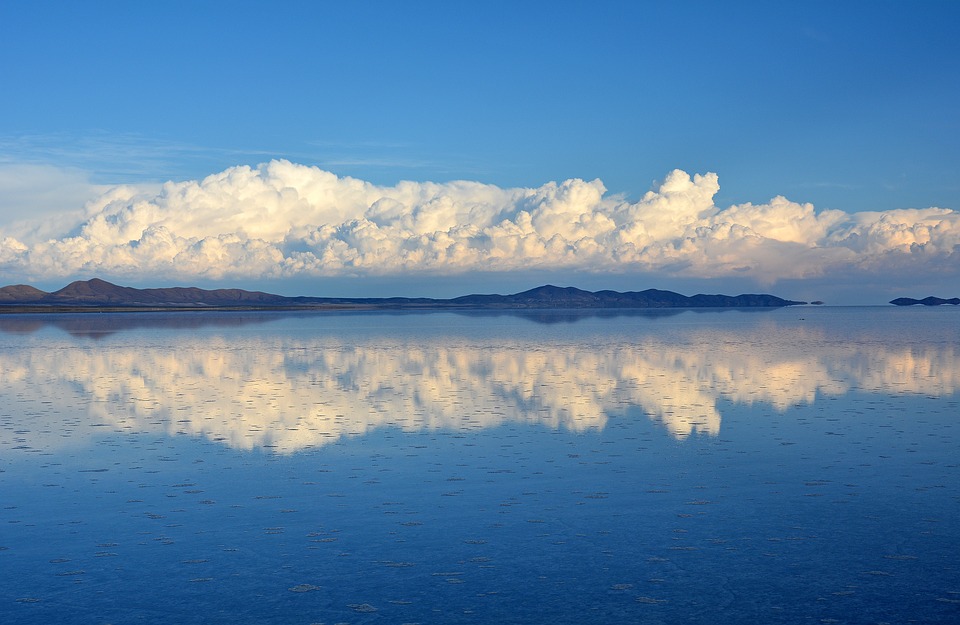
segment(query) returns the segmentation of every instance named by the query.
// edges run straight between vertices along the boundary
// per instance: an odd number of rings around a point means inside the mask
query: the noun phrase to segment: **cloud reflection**
[[[602,342],[578,340],[550,341],[512,337],[449,337],[414,340],[383,336],[318,336],[287,333],[177,333],[153,340],[84,341],[30,337],[21,348],[0,350],[3,414],[0,444],[4,448],[56,448],[103,428],[128,433],[159,432],[200,436],[240,449],[270,448],[285,454],[383,428],[467,431],[520,422],[576,432],[603,430],[609,420],[640,410],[679,440],[693,434],[718,435],[723,402],[765,405],[776,412],[855,389],[946,395],[960,390],[960,363],[951,345],[882,345],[832,342],[816,329],[761,324],[761,330],[687,329],[680,333],[644,334],[630,339],[601,333]]]

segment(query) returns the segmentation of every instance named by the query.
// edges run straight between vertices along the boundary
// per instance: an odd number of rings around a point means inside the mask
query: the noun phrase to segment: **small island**
[[[207,290],[194,287],[178,287],[141,289],[116,285],[100,279],[76,281],[55,292],[46,292],[28,285],[15,285],[0,288],[0,312],[65,312],[171,310],[258,310],[270,309],[313,310],[400,309],[404,310],[607,309],[696,308],[772,308],[806,304],[765,294],[744,294],[733,296],[714,294],[683,295],[670,291],[651,289],[634,292],[620,292],[608,290],[593,292],[576,288],[546,285],[511,295],[477,294],[445,299],[393,297],[377,298],[291,297],[238,289],[221,289]]]
[[[907,306],[920,305],[929,306],[952,305],[960,305],[960,298],[955,298],[947,299],[931,296],[930,296],[920,300],[902,297],[890,301],[891,304],[898,306]]]

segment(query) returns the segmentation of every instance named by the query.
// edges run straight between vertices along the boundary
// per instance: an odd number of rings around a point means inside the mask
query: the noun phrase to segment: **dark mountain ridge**
[[[951,305],[960,305],[960,298],[956,298],[947,299],[931,296],[919,300],[911,298],[898,298],[890,301],[890,303],[899,306],[904,306],[921,305],[928,306]]]
[[[454,304],[489,307],[572,308],[669,308],[673,307],[688,308],[711,307],[779,307],[807,303],[785,300],[771,295],[759,294],[743,294],[736,296],[699,294],[692,296],[686,296],[670,291],[652,289],[636,292],[621,292],[606,290],[591,292],[572,287],[559,287],[551,285],[546,285],[512,295],[469,295],[448,300]]]
[[[805,304],[765,294],[743,294],[736,296],[699,294],[690,297],[669,291],[653,289],[636,292],[619,292],[607,290],[592,292],[572,287],[542,286],[512,295],[477,294],[448,299],[391,297],[379,298],[288,297],[261,292],[238,289],[221,289],[207,290],[194,287],[178,287],[141,289],[115,285],[99,278],[85,281],[76,281],[57,291],[50,293],[25,285],[14,285],[0,288],[0,307],[73,308],[168,309],[239,308],[401,308],[405,309],[478,308],[500,309],[597,308],[693,308],[716,307],[778,307]]]

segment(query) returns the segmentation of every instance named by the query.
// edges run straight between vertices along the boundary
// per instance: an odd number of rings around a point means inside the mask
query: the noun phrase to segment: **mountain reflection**
[[[41,314],[14,314],[0,315],[0,332],[15,334],[31,334],[48,327],[55,327],[77,337],[97,339],[123,332],[148,328],[160,328],[190,330],[208,327],[233,327],[270,321],[271,316],[262,312],[244,311],[222,312],[205,310],[199,311],[156,312],[128,312],[64,314],[53,313]]]
[[[800,327],[770,326],[763,331],[742,332],[720,329],[702,329],[664,336],[643,334],[629,340],[601,333],[602,340],[549,341],[519,338],[435,337],[417,341],[378,336],[335,337],[277,333],[253,336],[171,334],[167,340],[127,342],[27,341],[21,348],[0,350],[2,374],[0,448],[56,448],[95,432],[94,426],[130,433],[161,432],[203,436],[241,450],[265,447],[288,453],[390,426],[409,431],[428,429],[473,430],[515,421],[577,432],[604,429],[608,419],[640,410],[679,440],[694,433],[718,435],[721,425],[720,408],[724,402],[765,405],[777,411],[855,389],[947,395],[960,389],[960,365],[952,345],[833,344],[816,331]]]
[[[195,310],[155,312],[139,311],[95,313],[0,314],[0,332],[24,335],[38,332],[49,327],[57,328],[77,337],[97,339],[132,330],[149,329],[191,330],[207,327],[237,327],[250,324],[262,324],[280,318],[302,318],[317,315],[317,311],[231,311]],[[444,311],[440,310],[394,311],[386,314],[393,316],[453,313],[476,317],[512,317],[547,325],[571,323],[591,318],[612,319],[619,317],[641,317],[657,319],[675,316],[688,311],[680,308],[657,309],[523,309]],[[369,314],[370,311],[340,311],[335,313],[330,311],[321,314],[344,316]],[[730,311],[762,313],[770,309],[726,309]],[[707,311],[716,313],[716,309],[701,309]]]

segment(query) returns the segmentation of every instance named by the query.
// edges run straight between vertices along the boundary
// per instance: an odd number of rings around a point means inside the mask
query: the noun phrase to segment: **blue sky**
[[[428,296],[535,286],[544,279],[585,287],[770,290],[786,296],[839,297],[853,288],[881,299],[919,286],[942,290],[957,282],[957,209],[960,208],[960,2],[6,2],[0,5],[0,278],[56,287],[95,274],[138,286],[188,281],[310,294],[383,290],[407,281]],[[612,198],[634,204],[661,187],[675,169],[691,176],[717,174],[720,187],[710,196],[715,215],[702,208],[661,238],[629,240],[637,255],[576,249],[553,268],[542,254],[531,272],[499,260],[450,254],[422,270],[413,255],[325,263],[347,238],[316,243],[324,226],[342,228],[369,213],[367,204],[330,221],[329,211],[283,205],[260,219],[292,219],[300,230],[272,234],[263,240],[283,257],[282,270],[251,261],[251,248],[214,256],[233,266],[220,272],[198,271],[174,261],[171,252],[239,232],[245,246],[253,237],[249,228],[215,230],[219,213],[209,213],[207,229],[181,227],[174,210],[198,214],[195,206],[158,196],[161,182],[187,183],[243,166],[253,167],[258,184],[294,187],[319,170],[367,182],[380,190],[366,196],[403,202],[394,185],[469,180],[506,190],[602,179],[605,201],[566,209],[575,220],[591,211],[617,223],[606,230],[560,232],[569,246],[587,236],[608,249],[642,212],[615,208]],[[843,254],[797,272],[758,270],[768,256],[783,257],[776,245],[738,265],[729,242],[711,257],[664,260],[701,229],[731,223],[730,207],[749,203],[769,209],[735,222],[781,244],[778,232],[757,224],[796,219],[770,201],[777,196],[822,211],[860,215],[901,209],[949,209],[937,214],[894,215],[924,245],[923,259],[905,247],[890,256],[864,258],[866,226],[877,236],[879,219],[828,219],[829,233],[789,237],[787,243],[805,245],[807,259],[842,238],[857,271],[845,271]],[[163,226],[175,240],[161,263],[137,250],[104,250],[109,235],[100,232],[94,246],[91,220]],[[505,219],[515,222],[530,200],[497,199],[464,242],[474,248],[505,233],[488,231]],[[373,222],[406,253],[426,235],[423,224]],[[437,193],[455,206],[481,200],[445,187]],[[126,206],[95,199],[124,185]],[[256,170],[258,164],[287,161],[306,170]],[[470,223],[470,211],[451,209],[467,221],[445,224],[444,236]],[[422,209],[424,193],[406,195],[408,214]],[[653,261],[640,247],[672,241]],[[151,222],[143,217],[144,203],[168,214]],[[909,245],[888,232],[875,245]],[[231,198],[236,188],[218,188],[214,196]],[[240,211],[229,199],[218,210]],[[727,261],[729,270],[703,269]]]

